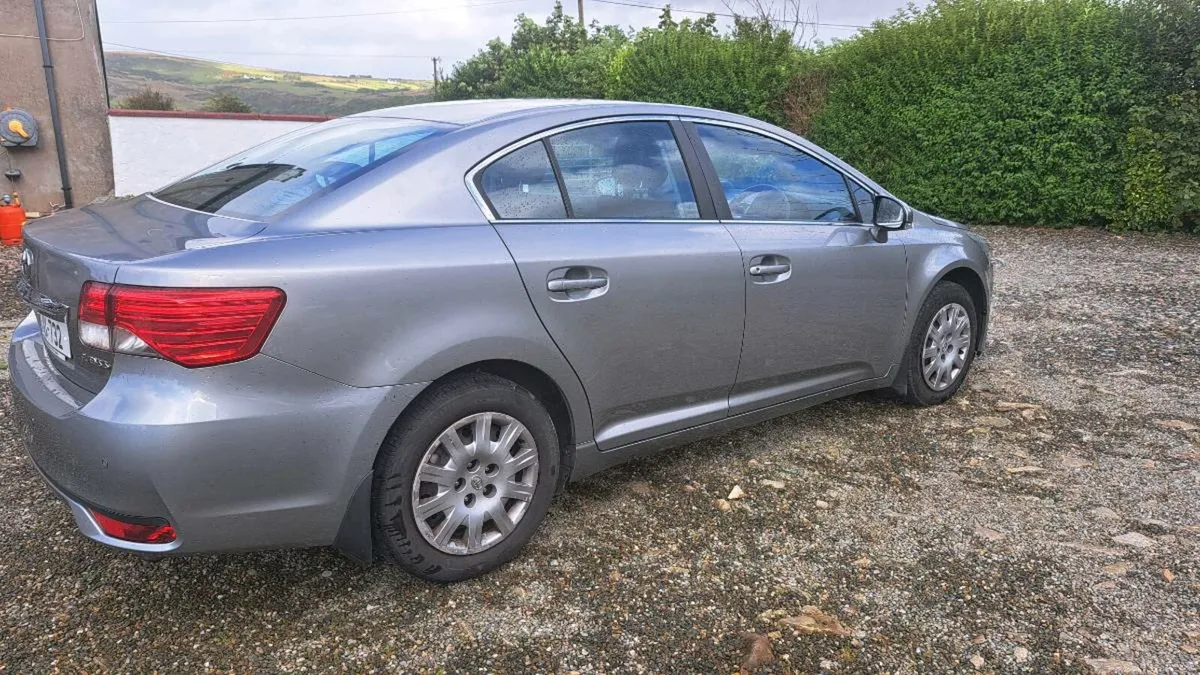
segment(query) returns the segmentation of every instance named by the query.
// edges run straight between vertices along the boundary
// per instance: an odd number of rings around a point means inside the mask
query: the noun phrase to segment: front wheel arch
[[[990,307],[989,307],[987,290],[983,280],[977,272],[970,267],[962,266],[947,270],[932,284],[926,294],[926,298],[936,285],[944,280],[956,283],[964,288],[971,297],[979,317],[979,330],[975,348],[977,354],[982,353],[986,336]],[[923,307],[924,297],[921,302]]]
[[[990,307],[986,286],[980,274],[973,268],[964,264],[960,264],[943,270],[926,286],[918,302],[912,304],[911,318],[905,324],[905,338],[897,364],[893,366],[896,370],[889,389],[897,395],[903,397],[908,393],[905,374],[908,366],[907,354],[910,334],[914,328],[917,316],[936,287],[944,281],[950,281],[963,287],[971,297],[978,315],[979,328],[975,346],[975,355],[982,355],[989,326]]]
[[[988,291],[981,275],[976,269],[961,262],[948,266],[935,275],[922,291],[919,299],[909,305],[909,310],[905,325],[905,333],[906,337],[912,329],[917,316],[932,292],[942,281],[950,281],[963,286],[971,297],[980,316],[980,329],[976,350],[978,354],[982,352],[989,322],[990,308]],[[904,360],[902,352],[900,361]]]

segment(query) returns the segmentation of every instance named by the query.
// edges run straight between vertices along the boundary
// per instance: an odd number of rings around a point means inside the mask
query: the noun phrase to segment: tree
[[[174,98],[148,86],[141,89],[134,94],[117,102],[116,107],[121,109],[142,110],[174,110]]]
[[[815,39],[818,19],[818,10],[816,4],[807,7],[802,0],[721,0],[726,8],[740,20],[756,24],[761,29],[769,27],[788,32],[796,46],[806,47]],[[740,11],[743,5],[747,11]]]
[[[508,43],[498,38],[492,40],[476,55],[454,67],[452,74],[443,81],[436,94],[443,99],[521,97],[559,97],[602,98],[605,92],[608,66],[618,49],[628,41],[628,36],[616,26],[601,26],[595,22],[587,28],[564,12],[561,2],[556,3],[550,15],[542,25],[522,14],[517,17],[513,33]]]
[[[203,110],[209,112],[240,113],[248,113],[253,112],[252,107],[236,96],[228,93],[219,93],[207,99],[203,105]]]

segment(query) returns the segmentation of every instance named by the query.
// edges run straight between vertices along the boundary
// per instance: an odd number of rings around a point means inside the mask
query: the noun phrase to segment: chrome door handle
[[[560,278],[547,281],[547,289],[552,292],[566,292],[578,290],[586,290],[602,288],[608,284],[608,278],[596,278],[570,279]]]
[[[790,264],[783,263],[781,264],[752,265],[749,269],[749,274],[753,276],[771,276],[783,274],[791,270]]]

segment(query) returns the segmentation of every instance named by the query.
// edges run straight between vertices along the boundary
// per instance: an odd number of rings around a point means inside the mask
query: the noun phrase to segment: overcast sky
[[[443,69],[448,75],[454,63],[469,57],[493,37],[509,38],[515,17],[522,12],[540,22],[551,12],[553,0],[286,0],[177,0],[151,3],[144,0],[97,0],[104,42],[107,50],[127,50],[136,47],[194,57],[299,71],[332,74],[369,74],[379,77],[431,78],[431,56],[443,57]],[[865,25],[896,12],[906,0],[809,0],[820,23]],[[601,3],[597,0],[585,0],[585,20],[636,28],[656,24],[659,10]],[[721,0],[680,0],[672,4],[674,9],[727,11]],[[817,37],[826,42],[854,35],[855,30],[833,26],[819,26]],[[258,18],[303,17],[380,13],[372,16],[295,20],[243,21]],[[622,0],[635,3],[662,6],[660,0]],[[563,3],[569,13],[576,13],[576,0]],[[697,15],[678,12],[676,19]]]

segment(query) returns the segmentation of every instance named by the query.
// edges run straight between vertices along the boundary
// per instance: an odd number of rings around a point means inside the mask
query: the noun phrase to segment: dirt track
[[[484,579],[447,587],[424,585],[389,567],[360,568],[325,549],[174,559],[152,563],[93,544],[77,534],[65,507],[43,486],[13,438],[7,398],[0,410],[0,668],[15,672],[206,669],[247,671],[410,670],[731,672],[744,661],[743,631],[767,637],[776,658],[762,669],[802,672],[1083,671],[1119,666],[1107,658],[1152,672],[1193,672],[1200,668],[1200,284],[1200,238],[1117,237],[1103,232],[987,229],[998,265],[991,347],[954,403],[917,411],[873,395],[839,401],[615,470],[568,488],[521,559]],[[838,620],[815,635],[785,625],[809,605]],[[0,254],[0,271],[10,289],[17,258],[10,248]],[[725,512],[713,504],[738,485],[746,493]],[[6,296],[0,310],[10,328],[22,311]]]

